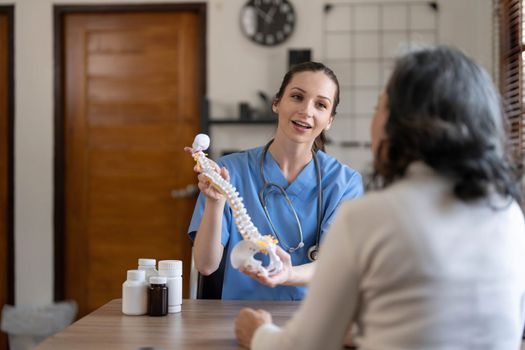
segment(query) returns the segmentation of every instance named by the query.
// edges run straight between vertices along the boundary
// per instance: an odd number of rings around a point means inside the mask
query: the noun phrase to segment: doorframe
[[[64,300],[65,294],[64,268],[65,248],[64,244],[65,234],[65,212],[66,208],[65,197],[65,138],[64,129],[65,123],[64,104],[65,100],[64,91],[64,36],[65,32],[64,23],[65,16],[71,14],[112,13],[161,12],[189,11],[197,13],[201,31],[199,40],[201,53],[198,66],[203,73],[200,81],[202,101],[206,95],[207,88],[206,83],[207,72],[206,67],[206,61],[207,3],[175,3],[171,4],[148,4],[106,5],[55,5],[53,15],[54,84],[54,211],[54,301]],[[204,119],[205,111],[201,111],[200,124],[200,130],[207,130],[207,115]]]
[[[7,303],[13,305],[15,301],[14,261],[15,257],[14,246],[14,187],[15,183],[14,174],[14,167],[15,163],[14,156],[14,97],[15,90],[14,69],[14,5],[0,5],[0,13],[6,15],[8,20],[7,55],[7,65],[8,69],[7,78],[7,89],[8,93],[7,106],[7,133],[8,153],[7,157],[8,161],[7,168],[7,211],[6,215],[7,235],[7,279],[8,283],[7,290]]]

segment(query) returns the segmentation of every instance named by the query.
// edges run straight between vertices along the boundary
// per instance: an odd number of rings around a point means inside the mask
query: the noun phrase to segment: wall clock
[[[244,34],[255,43],[266,46],[275,46],[287,40],[292,34],[294,30],[296,18],[295,12],[291,3],[287,0],[248,0],[241,10],[241,27]]]

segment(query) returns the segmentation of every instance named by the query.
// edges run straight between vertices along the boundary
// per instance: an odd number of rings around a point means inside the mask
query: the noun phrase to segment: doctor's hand
[[[202,174],[201,175],[202,169],[197,163],[194,167],[194,171],[198,174],[198,187],[201,192],[205,195],[207,199],[214,201],[224,200],[223,194],[213,185],[208,177]],[[222,168],[216,163],[213,160],[209,159],[211,166],[220,174],[222,178],[228,181],[230,180],[229,171],[224,167]],[[191,155],[192,153],[192,147],[185,147],[184,150],[187,153]]]
[[[281,248],[282,247],[277,246],[276,253],[279,257],[283,263],[283,267],[281,271],[274,275],[270,276],[261,274],[256,271],[247,269],[244,267],[240,267],[239,270],[244,273],[261,283],[268,286],[272,288],[276,287],[278,285],[289,285],[292,279],[293,273],[293,269],[290,255]]]
[[[239,313],[235,321],[235,333],[237,340],[239,344],[246,348],[250,348],[250,345],[255,332],[259,327],[265,324],[272,323],[272,317],[267,311],[263,310],[256,310],[249,308],[243,308]]]

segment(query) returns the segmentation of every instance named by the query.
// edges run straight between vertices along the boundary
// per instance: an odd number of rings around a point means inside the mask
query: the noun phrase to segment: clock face
[[[278,45],[286,40],[293,32],[296,18],[293,7],[289,1],[285,0],[249,0],[243,7],[241,11],[241,27],[246,36],[256,43],[261,45],[270,46]]]

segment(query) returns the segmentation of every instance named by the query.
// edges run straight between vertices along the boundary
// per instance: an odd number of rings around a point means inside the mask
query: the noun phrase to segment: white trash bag
[[[2,331],[8,334],[10,350],[28,350],[33,348],[46,338],[65,328],[73,322],[77,313],[77,306],[76,301],[64,301],[45,306],[18,306],[4,305],[2,313],[0,328]]]

